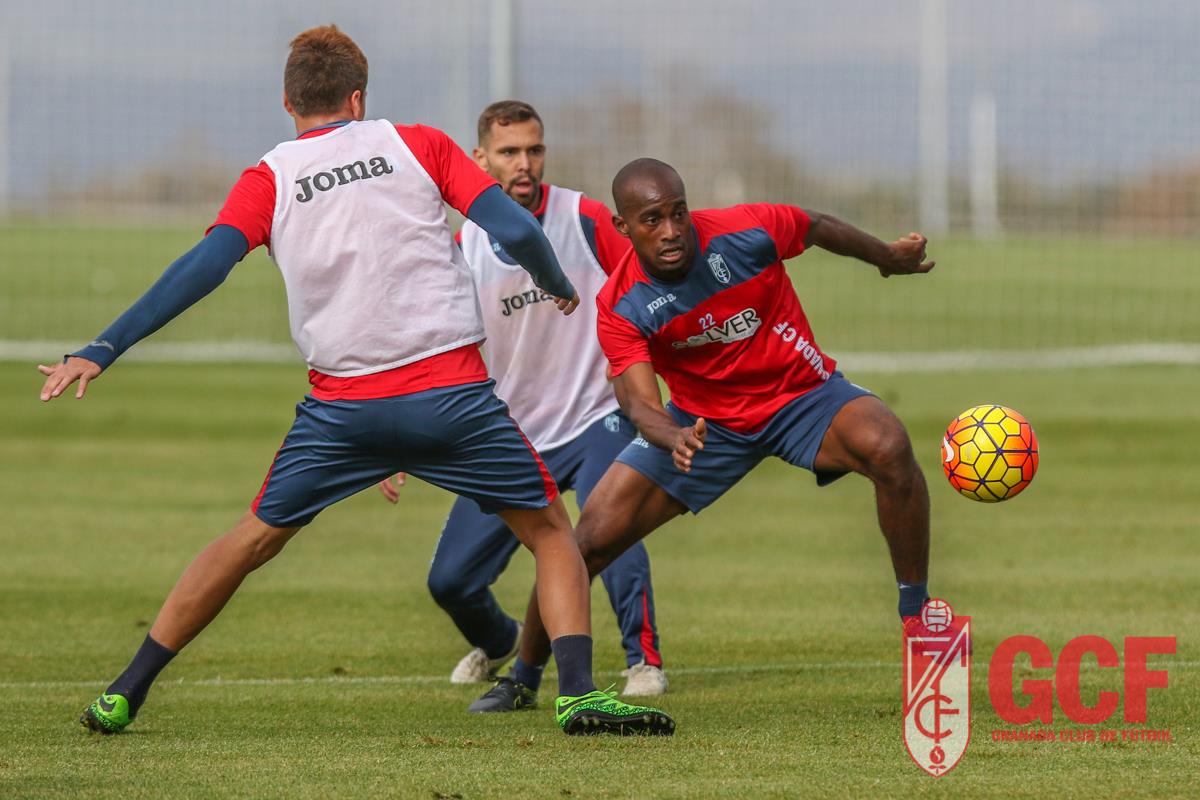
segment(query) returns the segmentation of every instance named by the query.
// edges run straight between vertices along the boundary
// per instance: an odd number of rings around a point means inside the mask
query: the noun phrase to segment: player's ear
[[[285,91],[283,94],[283,106],[285,110],[290,116],[295,117],[296,113]]]
[[[475,147],[472,152],[472,155],[476,161],[477,165],[486,172],[488,171],[489,165],[485,150],[480,147]]]
[[[619,234],[626,238],[630,238],[630,233],[628,224],[623,219],[620,215],[613,214],[612,218],[612,222]]]
[[[365,118],[365,92],[362,90],[355,90],[349,98],[349,102],[351,114],[351,118],[360,121]]]

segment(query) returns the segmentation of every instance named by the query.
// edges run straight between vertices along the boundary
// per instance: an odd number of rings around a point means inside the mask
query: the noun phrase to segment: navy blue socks
[[[535,692],[539,691],[545,665],[537,666],[527,665],[519,656],[515,661],[510,671],[509,677]]]
[[[106,690],[106,694],[119,694],[125,697],[129,703],[131,718],[135,717],[146,696],[151,685],[158,675],[176,654],[147,635],[128,667]]]
[[[592,678],[592,638],[587,635],[579,634],[562,636],[550,642],[558,669],[559,679],[559,694],[566,696],[580,696],[596,690]]]
[[[901,617],[910,617],[919,615],[924,604],[929,598],[927,590],[927,582],[909,584],[902,582],[898,582],[899,596],[898,610]]]

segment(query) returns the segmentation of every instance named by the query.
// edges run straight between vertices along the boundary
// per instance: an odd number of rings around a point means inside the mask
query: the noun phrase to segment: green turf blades
[[[4,641],[0,666],[20,719],[0,736],[0,797],[75,797],[87,785],[90,800],[217,796],[224,771],[235,771],[244,796],[317,798],[333,784],[346,796],[430,797],[433,791],[470,797],[584,797],[607,785],[611,797],[915,797],[948,780],[952,794],[997,800],[1055,794],[1064,800],[1194,798],[1200,644],[1182,633],[1199,628],[1196,482],[1200,480],[1200,406],[1200,372],[1194,366],[847,376],[894,401],[931,483],[935,540],[930,589],[976,619],[972,737],[962,764],[936,781],[908,759],[901,735],[901,647],[894,586],[866,480],[852,476],[820,490],[804,472],[771,458],[704,513],[679,519],[651,535],[664,653],[679,677],[669,699],[619,699],[668,709],[687,726],[677,737],[566,737],[554,720],[554,672],[549,673],[541,712],[481,716],[464,712],[479,691],[449,685],[444,674],[462,653],[447,620],[424,588],[428,560],[394,556],[401,531],[405,552],[432,552],[451,500],[441,489],[412,480],[404,522],[376,493],[364,492],[323,515],[275,564],[253,578],[213,629],[150,690],[155,713],[114,736],[86,735],[69,724],[83,690],[123,668],[144,629],[128,626],[154,612],[184,559],[200,551],[256,491],[285,430],[304,375],[287,366],[130,363],[101,378],[102,391],[63,408],[26,402],[32,370],[24,363],[0,363],[0,404],[5,408],[0,583]],[[1085,632],[1108,637],[1179,634],[1179,655],[1168,659],[1169,689],[1149,689],[1148,728],[1171,729],[1176,741],[1076,744],[992,741],[991,731],[1004,727],[988,701],[988,659],[1006,635],[1033,632],[1055,650]],[[947,415],[978,402],[995,397],[1033,416],[1044,441],[1054,443],[1053,466],[1015,503],[984,507],[961,499],[941,478],[939,447]],[[605,687],[626,664],[613,614],[595,614],[595,668]],[[534,579],[534,560],[519,553],[494,590],[505,608],[523,604]],[[135,758],[137,781],[96,781],[111,768],[113,745]],[[1117,669],[1086,668],[1081,685],[1089,692],[1124,689]],[[378,639],[381,616],[415,632],[404,640]],[[117,528],[125,561],[119,573],[95,567],[111,557]],[[613,789],[613,771],[626,776],[636,763],[636,779]],[[1054,730],[1070,726],[1056,704]],[[53,502],[69,484],[72,502]],[[798,576],[813,593],[796,595]]]
[[[569,735],[592,735],[606,733],[618,735],[674,735],[675,721],[662,711],[651,707],[630,705],[616,699],[616,692],[595,690],[582,696],[559,696],[556,700],[556,720],[563,731]]]
[[[86,708],[80,718],[80,723],[91,731],[103,734],[111,734],[118,733],[131,723],[132,719],[129,714],[129,705],[127,699],[119,694],[103,694]]]

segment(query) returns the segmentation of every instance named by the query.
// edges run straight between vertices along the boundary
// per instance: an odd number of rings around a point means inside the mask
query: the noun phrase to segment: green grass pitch
[[[873,268],[815,250],[788,264],[821,345],[829,352],[873,351],[1014,349],[1200,340],[1200,270],[1196,269],[1196,242],[1187,240],[1014,237],[995,242],[935,238],[928,251],[939,263],[930,277],[881,279]],[[140,294],[170,262],[200,239],[202,229],[144,229],[0,226],[0,340],[88,341]],[[226,341],[244,340],[288,343],[286,304],[278,271],[261,248],[237,266],[217,297],[195,308],[154,336],[154,342]],[[908,233],[878,230],[883,237]]]
[[[1,364],[0,677],[7,709],[0,739],[0,797],[457,797],[467,798],[776,797],[1194,797],[1200,752],[1200,552],[1195,541],[1200,505],[1200,374],[1192,367],[892,376],[850,375],[888,400],[909,427],[930,483],[934,518],[932,590],[975,618],[974,737],[961,765],[938,781],[911,764],[900,738],[900,645],[893,585],[867,482],[853,477],[820,491],[802,471],[767,462],[705,514],[676,521],[649,538],[663,647],[673,687],[662,703],[680,722],[674,740],[569,739],[557,731],[550,710],[480,719],[463,711],[478,692],[444,680],[465,646],[425,591],[424,573],[451,497],[414,481],[396,509],[369,491],[329,510],[244,586],[225,613],[165,672],[136,724],[120,737],[89,736],[74,722],[82,708],[126,662],[186,561],[241,513],[255,493],[306,383],[300,367],[119,365],[93,385],[87,400],[37,404],[38,377],[31,364]],[[1071,744],[993,743],[999,722],[988,702],[985,664],[999,641],[1018,632],[1040,635],[1056,650],[1076,635],[1176,635],[1179,653],[1167,658],[1170,688],[1150,691],[1148,727],[1172,730],[1173,743]],[[980,402],[1003,402],[1028,415],[1042,442],[1041,472],[1027,492],[1009,503],[989,507],[957,497],[940,475],[940,432],[955,413]],[[616,681],[622,660],[607,600],[597,585],[593,613],[601,682]],[[531,559],[521,553],[495,588],[508,610],[519,613],[531,582]],[[1084,670],[1085,701],[1099,689],[1121,689],[1117,670]],[[1055,727],[1074,727],[1056,710]]]

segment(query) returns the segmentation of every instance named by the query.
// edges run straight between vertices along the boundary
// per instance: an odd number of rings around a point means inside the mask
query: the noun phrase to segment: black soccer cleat
[[[496,679],[496,684],[483,695],[469,706],[468,711],[476,713],[496,713],[509,712],[535,708],[537,701],[537,693],[526,686],[507,676],[502,676]]]

